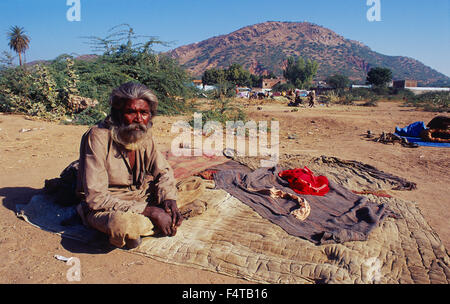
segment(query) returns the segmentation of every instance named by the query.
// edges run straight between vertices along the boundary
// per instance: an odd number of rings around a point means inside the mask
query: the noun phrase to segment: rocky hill
[[[411,79],[418,80],[421,86],[442,85],[450,86],[450,78],[412,58],[400,56],[388,56],[376,52],[360,42],[347,39],[328,29],[308,22],[267,22],[245,27],[226,35],[216,36],[200,42],[179,47],[169,52],[169,55],[176,59],[195,76],[201,76],[206,69],[217,67],[225,68],[234,63],[239,63],[255,74],[262,75],[272,70],[276,75],[281,75],[288,56],[300,56],[318,61],[320,65],[316,79],[321,80],[332,74],[339,73],[346,75],[355,82],[363,83],[371,67],[380,66],[390,68],[393,72],[394,79]]]

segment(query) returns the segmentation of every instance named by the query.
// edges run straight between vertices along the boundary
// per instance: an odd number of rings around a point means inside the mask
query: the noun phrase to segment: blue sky
[[[30,48],[26,54],[26,60],[53,59],[63,53],[87,54],[92,52],[89,46],[79,37],[91,35],[105,37],[113,26],[125,23],[131,24],[137,34],[157,36],[164,41],[173,41],[171,48],[200,41],[215,36],[229,33],[245,26],[267,21],[308,21],[328,28],[349,39],[360,41],[375,51],[388,55],[397,55],[413,57],[450,77],[450,0],[377,0],[381,5],[381,21],[368,22],[366,15],[372,5],[368,6],[365,0],[229,0],[225,1],[209,0],[81,0],[81,21],[68,22],[66,14],[70,8],[64,0],[0,0],[0,52],[9,50],[6,33],[11,26],[16,25],[24,27],[31,39]]]

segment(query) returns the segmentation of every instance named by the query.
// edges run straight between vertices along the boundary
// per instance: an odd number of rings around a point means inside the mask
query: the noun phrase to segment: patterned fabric
[[[226,157],[220,156],[215,156],[209,157],[205,155],[201,156],[176,156],[168,151],[161,154],[167,159],[174,172],[175,179],[181,180],[187,177],[192,176],[214,166],[222,164],[229,161]]]

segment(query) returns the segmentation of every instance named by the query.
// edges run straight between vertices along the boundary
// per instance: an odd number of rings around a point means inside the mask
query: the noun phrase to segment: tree
[[[368,83],[378,87],[383,87],[387,85],[392,79],[392,72],[389,68],[375,67],[377,68],[372,68],[368,73],[366,79]]]
[[[349,86],[350,82],[349,78],[347,76],[340,74],[335,74],[331,76],[329,76],[326,80],[327,84],[329,84],[332,88],[337,89],[343,89]]]
[[[213,68],[205,71],[202,77],[202,81],[204,84],[211,85],[221,84],[227,82],[233,85],[244,86],[248,86],[252,85],[252,76],[249,71],[245,70],[240,64],[235,63],[231,65],[226,69]]]
[[[283,73],[284,77],[288,80],[288,82],[292,84],[296,87],[302,89],[307,88],[312,81],[317,72],[319,64],[315,61],[309,59],[305,61],[301,56],[297,60],[293,57],[289,57],[288,59],[286,68]]]
[[[256,75],[254,74],[251,74],[250,77],[250,86],[253,87],[258,87],[261,83],[262,79],[266,77],[258,75]]]
[[[169,43],[161,41],[156,36],[139,35],[127,24],[121,24],[110,29],[108,35],[103,38],[94,36],[82,37],[93,47],[93,51],[104,53],[91,63],[75,61],[75,65],[79,78],[77,88],[81,95],[99,100],[99,105],[106,110],[109,106],[100,100],[107,100],[111,89],[125,82],[137,81],[152,89],[159,99],[158,112],[168,114],[177,113],[188,107],[186,102],[180,101],[180,97],[187,98],[195,93],[189,84],[192,78],[175,60],[164,54],[158,53],[152,49],[156,45],[170,46]]]
[[[15,56],[13,56],[13,54],[7,51],[3,51],[2,54],[3,55],[0,59],[0,64],[6,67],[12,67]]]
[[[86,44],[90,45],[93,52],[102,52],[103,55],[120,56],[124,54],[132,55],[137,52],[145,54],[152,54],[156,52],[151,48],[155,45],[160,45],[168,47],[172,43],[161,41],[157,36],[140,35],[136,34],[133,28],[128,24],[122,24],[115,26],[108,30],[109,34],[105,37],[91,36],[84,36],[80,38],[87,39]]]
[[[244,69],[240,64],[234,63],[233,64],[229,66],[229,67],[225,72],[227,82],[228,81],[235,85],[242,86],[250,86],[251,84],[251,76],[250,72]]]
[[[7,34],[9,41],[8,46],[13,50],[19,55],[19,63],[21,67],[22,65],[22,56],[29,47],[30,38],[26,35],[24,30],[22,27],[14,26],[13,26]]]
[[[214,85],[218,83],[221,83],[225,81],[225,75],[224,70],[220,69],[213,68],[205,71],[202,77],[202,83],[208,85]]]

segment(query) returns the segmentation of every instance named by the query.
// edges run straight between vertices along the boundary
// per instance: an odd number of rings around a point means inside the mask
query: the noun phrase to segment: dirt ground
[[[57,177],[70,162],[77,159],[80,140],[88,126],[74,126],[31,120],[23,116],[1,114],[0,119],[0,203],[0,283],[67,283],[66,274],[70,266],[54,258],[54,255],[79,258],[81,263],[81,283],[250,283],[246,281],[206,271],[163,263],[118,249],[107,252],[36,228],[17,218],[14,211],[16,204],[24,204],[43,187],[45,179]],[[260,111],[255,104],[245,108],[250,118],[256,121],[278,120],[280,124],[280,153],[307,153],[313,156],[324,155],[359,161],[372,165],[383,171],[394,174],[417,183],[417,191],[388,191],[393,196],[417,202],[425,218],[437,233],[448,250],[450,246],[450,231],[449,227],[450,209],[449,171],[450,149],[429,147],[407,148],[398,144],[387,145],[366,140],[363,135],[369,130],[378,135],[383,131],[392,132],[396,125],[403,127],[415,121],[429,121],[438,114],[402,107],[401,103],[385,101],[376,107],[346,106],[333,105],[329,107],[319,105],[313,108],[300,107],[297,112],[291,112],[292,108],[278,104],[262,104]],[[170,132],[171,124],[186,117],[161,117],[155,117],[154,134],[161,150],[169,149],[171,140],[178,135]],[[295,139],[287,139],[295,133]]]

